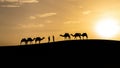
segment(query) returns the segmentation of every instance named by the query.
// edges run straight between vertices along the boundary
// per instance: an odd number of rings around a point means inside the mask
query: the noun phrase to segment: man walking
[[[53,36],[53,42],[55,42],[55,36],[53,34],[52,38]]]
[[[48,43],[50,43],[50,35],[48,38]]]

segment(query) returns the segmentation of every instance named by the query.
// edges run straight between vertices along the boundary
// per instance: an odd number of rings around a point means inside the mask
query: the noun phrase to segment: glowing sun
[[[119,30],[118,21],[116,19],[112,18],[106,18],[99,20],[97,23],[95,28],[96,30],[94,31],[98,32],[96,33],[102,37],[107,38],[111,38],[115,36],[116,36],[116,33],[117,35]]]

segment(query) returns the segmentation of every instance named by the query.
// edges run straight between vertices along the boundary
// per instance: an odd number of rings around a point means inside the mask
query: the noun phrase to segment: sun
[[[98,21],[95,27],[95,30],[98,35],[104,38],[111,38],[116,36],[117,33],[118,35],[119,30],[118,21],[116,19],[108,17],[109,18],[104,18]]]

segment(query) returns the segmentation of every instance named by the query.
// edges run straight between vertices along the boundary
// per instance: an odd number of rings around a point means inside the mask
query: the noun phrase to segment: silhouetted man
[[[55,42],[55,36],[53,34],[53,42]]]
[[[50,41],[50,35],[48,38],[48,44]]]

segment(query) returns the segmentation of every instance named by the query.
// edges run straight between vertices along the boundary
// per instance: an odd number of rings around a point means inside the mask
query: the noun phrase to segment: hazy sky
[[[50,36],[55,35],[57,39],[57,40],[61,40],[64,38],[59,37],[59,34],[63,34],[66,32],[73,33],[78,32],[82,32],[80,33],[86,32],[88,33],[90,38],[101,38],[95,33],[94,29],[94,25],[95,25],[97,20],[104,16],[105,14],[109,14],[113,16],[117,19],[120,20],[120,0],[0,0],[0,45],[15,45],[20,43],[21,38],[34,37],[40,36],[43,37],[43,36],[47,38],[50,34]],[[114,39],[119,39],[120,37],[118,37]],[[47,40],[44,40],[44,42],[47,42]]]

